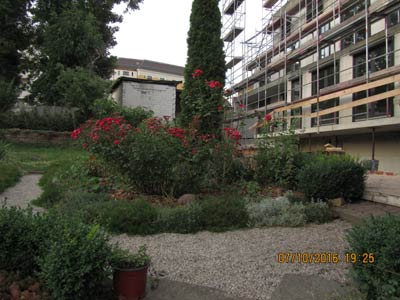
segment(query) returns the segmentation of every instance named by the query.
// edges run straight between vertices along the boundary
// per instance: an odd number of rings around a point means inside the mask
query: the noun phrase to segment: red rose
[[[240,102],[239,107],[243,109],[244,108],[244,104],[242,102],[241,104]]]
[[[71,134],[71,138],[73,139],[77,139],[79,136],[82,130],[81,128],[77,128],[79,129],[75,129]]]
[[[120,143],[120,140],[114,140],[114,144],[117,145],[121,144]]]
[[[268,115],[265,115],[264,119],[266,122],[270,122],[272,119],[272,115],[270,114],[266,114]]]
[[[197,69],[192,73],[192,77],[195,78],[197,78],[203,75],[203,71],[201,69]]]
[[[211,81],[206,81],[206,83],[209,87],[213,89],[216,88],[222,88],[222,84],[218,81],[213,80]]]
[[[224,111],[223,110],[223,106],[219,105],[217,108],[218,112]]]

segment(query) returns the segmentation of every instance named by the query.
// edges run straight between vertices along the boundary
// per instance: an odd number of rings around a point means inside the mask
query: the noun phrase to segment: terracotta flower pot
[[[118,296],[118,300],[135,300],[144,299],[146,292],[146,285],[148,265],[144,267],[135,269],[120,269],[116,268],[114,269],[113,280],[114,290]]]

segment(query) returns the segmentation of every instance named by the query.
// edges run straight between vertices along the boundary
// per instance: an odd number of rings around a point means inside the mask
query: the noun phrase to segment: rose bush
[[[133,127],[120,116],[114,116],[96,120],[89,120],[71,133],[71,138],[79,140],[84,148],[90,152],[101,157],[105,161],[129,178],[130,182],[138,191],[149,194],[155,194],[179,196],[185,193],[196,193],[206,186],[224,183],[239,176],[241,164],[237,157],[236,146],[240,138],[240,132],[231,128],[225,128],[225,138],[221,141],[217,140],[213,134],[203,134],[199,129],[199,118],[195,117],[187,129],[179,128],[174,122],[170,122],[168,117],[147,119],[137,127]]]

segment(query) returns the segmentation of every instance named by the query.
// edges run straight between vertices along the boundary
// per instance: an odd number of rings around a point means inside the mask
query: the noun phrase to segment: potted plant
[[[147,271],[150,263],[150,259],[146,252],[146,246],[142,244],[134,255],[125,250],[118,249],[114,250],[114,253],[112,261],[113,273],[113,282],[114,290],[118,296],[118,300],[138,300],[144,298],[146,293],[146,289]]]

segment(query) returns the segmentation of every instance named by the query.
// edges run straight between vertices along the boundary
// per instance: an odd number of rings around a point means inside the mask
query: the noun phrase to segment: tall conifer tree
[[[199,96],[199,78],[193,78],[192,73],[199,68],[203,73],[200,80],[217,80],[224,86],[226,69],[225,62],[224,45],[221,36],[221,30],[222,26],[221,19],[221,14],[218,5],[219,0],[193,0],[192,9],[190,19],[190,27],[187,40],[188,48],[188,53],[184,76],[185,80],[185,88],[182,97],[181,105],[182,109],[180,117],[180,121],[183,126],[187,126],[192,120],[195,115],[200,117],[201,127],[202,131],[207,131],[214,132],[220,129],[222,121],[222,112],[216,110],[217,105],[209,103],[203,103],[199,105],[198,100]],[[212,107],[214,105],[216,109],[212,109],[207,113],[198,113],[205,107]],[[215,101],[215,97],[202,97],[203,102]]]

